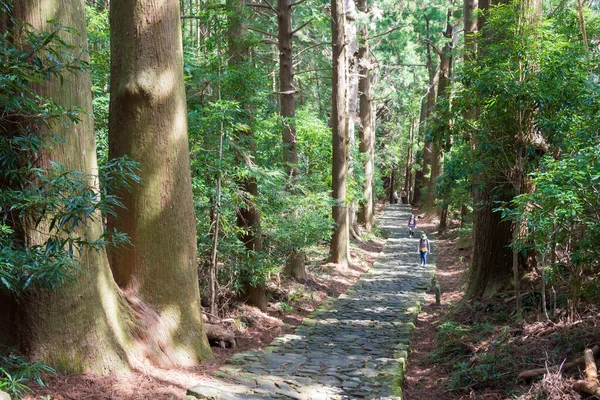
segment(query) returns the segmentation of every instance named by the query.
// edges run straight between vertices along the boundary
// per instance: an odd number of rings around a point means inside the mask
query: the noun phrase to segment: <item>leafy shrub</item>
[[[0,354],[0,390],[5,392],[15,398],[19,399],[23,398],[26,393],[32,390],[27,386],[34,382],[41,386],[45,386],[42,378],[43,374],[48,373],[54,374],[55,372],[52,368],[44,364],[37,362],[32,364],[15,354],[10,352],[5,354]]]

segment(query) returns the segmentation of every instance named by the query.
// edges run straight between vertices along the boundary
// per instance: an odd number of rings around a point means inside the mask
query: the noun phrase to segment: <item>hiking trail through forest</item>
[[[417,250],[418,236],[409,239],[406,224],[411,212],[410,205],[388,205],[379,219],[380,227],[391,234],[383,250],[371,269],[360,278],[358,282],[340,297],[324,302],[304,320],[294,333],[279,336],[264,350],[235,354],[214,376],[220,379],[209,380],[189,389],[188,395],[199,398],[240,399],[303,399],[395,398],[401,396],[403,379],[411,333],[426,292],[430,287],[436,265],[430,264],[421,267]]]

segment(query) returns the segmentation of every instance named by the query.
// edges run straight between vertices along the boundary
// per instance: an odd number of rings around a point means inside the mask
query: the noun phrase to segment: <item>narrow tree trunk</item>
[[[427,212],[433,210],[434,205],[433,180],[435,177],[434,167],[437,168],[436,162],[437,152],[432,139],[427,133],[428,119],[434,110],[436,101],[436,89],[435,82],[436,70],[431,53],[431,46],[427,46],[427,66],[429,77],[426,109],[426,113],[424,121],[425,125],[423,130],[424,134],[423,157],[423,162],[422,166],[423,174],[423,186],[428,188],[427,195],[423,204],[422,210]],[[429,37],[430,27],[430,21],[426,18],[427,34]]]
[[[347,266],[349,259],[349,232],[347,206],[347,200],[348,146],[348,120],[346,110],[347,93],[346,80],[346,70],[345,21],[343,0],[332,0],[332,54],[333,60],[332,85],[332,196],[335,203],[332,210],[332,216],[335,226],[332,237],[330,252],[332,262]]]
[[[438,233],[441,234],[445,232],[447,228],[448,207],[448,205],[446,204],[442,206],[440,214],[440,221],[438,229]]]
[[[393,163],[390,168],[391,168],[390,175],[390,185],[389,189],[388,198],[389,202],[392,203],[394,202],[394,193],[396,184],[395,171],[395,166]]]
[[[357,25],[355,21],[356,11],[353,0],[344,0],[344,6],[346,21],[346,44],[347,66],[348,102],[347,108],[348,122],[348,176],[352,177],[354,174],[354,158],[353,154],[356,144],[355,127],[357,118],[358,94],[359,90],[358,67]],[[360,233],[360,227],[358,226],[357,211],[357,202],[353,199],[348,206],[348,223],[351,236],[361,242]]]
[[[364,170],[363,195],[363,201],[361,202],[358,217],[359,223],[363,224],[367,232],[371,232],[373,227],[373,211],[374,203],[373,198],[374,152],[373,109],[372,104],[371,81],[371,63],[369,55],[368,36],[368,27],[365,23],[361,30],[358,53],[359,79],[359,89],[360,100],[359,105],[361,128],[359,131],[359,137],[360,141],[359,148],[362,157]],[[358,0],[358,9],[362,12],[367,12],[367,4],[366,0]]]
[[[295,124],[295,89],[293,83],[294,76],[292,44],[292,9],[291,0],[278,0],[277,14],[278,23],[279,66],[280,114],[283,120],[283,129],[282,133],[283,143],[283,159],[286,172],[292,184],[298,174],[298,159]]]
[[[413,147],[414,133],[414,123],[411,118],[409,129],[409,138],[407,146],[407,153],[405,171],[405,176],[403,190],[407,191],[410,186],[410,180],[411,176],[413,152],[412,151]],[[407,192],[407,199],[409,196]]]
[[[451,52],[453,48],[453,29],[450,23],[451,10],[448,14],[447,28],[445,36],[450,40],[439,54],[440,61],[439,65],[438,90],[438,97],[437,106],[449,107],[445,110],[440,111],[444,113],[450,110],[450,101],[443,101],[452,97],[448,91],[451,84],[450,78],[453,70],[453,60]],[[439,149],[439,145],[434,143],[434,147],[432,169],[429,190],[434,195],[436,177],[440,175],[440,159],[441,155]],[[444,203],[441,208],[440,217],[440,224],[438,230],[440,234],[447,229],[448,204]],[[450,120],[445,123],[449,126]]]
[[[127,313],[129,309],[113,280],[104,248],[99,250],[84,248],[80,256],[78,266],[82,272],[77,275],[77,281],[52,291],[40,290],[31,292],[18,301],[19,309],[16,314],[19,334],[19,345],[30,359],[42,361],[63,371],[72,372],[94,371],[98,373],[107,372],[121,372],[128,369],[129,337],[132,322]],[[62,81],[56,78],[33,88],[42,96],[50,98],[66,109],[81,108],[84,112],[79,114],[80,122],[65,124],[57,123],[52,132],[62,137],[65,141],[53,141],[51,149],[34,161],[41,168],[49,167],[50,161],[62,163],[65,169],[84,172],[89,176],[88,186],[97,187],[97,164],[91,100],[91,81],[89,71],[74,73],[64,72]],[[87,41],[83,0],[55,0],[50,8],[46,2],[31,0],[14,2],[13,18],[30,24],[36,29],[47,31],[54,30],[48,20],[76,29],[79,34],[62,31],[60,37],[75,48],[87,49]],[[103,232],[100,213],[95,213],[94,217],[83,224],[77,234],[90,240],[97,240]],[[47,238],[48,224],[43,222],[34,229],[25,228],[25,233],[30,244],[43,244]],[[40,124],[32,127],[44,135]],[[81,54],[85,61],[86,55],[84,50]]]
[[[420,204],[421,198],[421,189],[424,184],[423,152],[417,154],[417,161],[420,161],[422,167],[415,171],[415,176],[413,190],[412,204],[416,206]],[[419,121],[417,143],[425,140],[424,135],[425,126],[427,114],[427,100],[423,99],[421,103],[420,117]]]
[[[237,225],[241,230],[240,238],[252,257],[263,249],[260,214],[255,202],[259,195],[258,184],[255,178],[251,176],[243,178],[238,182],[242,190],[248,194],[244,203],[237,211]],[[228,0],[229,16],[229,63],[232,68],[244,69],[249,60],[249,47],[246,39],[247,29],[244,16],[244,4],[238,0]],[[241,154],[236,155],[238,162],[246,164],[247,168],[253,168],[256,151],[256,144],[253,129],[238,130],[235,134]],[[248,304],[255,306],[264,311],[267,307],[265,285],[261,284],[252,286],[248,281],[244,285],[246,290],[245,297]],[[248,104],[248,99],[243,91],[241,96],[234,96],[233,100],[237,101],[241,107],[247,111],[247,119],[245,123],[248,127],[252,126],[253,113],[252,104]]]
[[[111,93],[109,131],[109,157],[128,156],[139,163],[142,183],[131,191],[122,190],[118,193],[127,211],[119,213],[118,218],[109,218],[109,231],[114,228],[129,235],[132,245],[115,250],[111,264],[117,283],[133,298],[137,298],[156,312],[156,333],[164,335],[166,346],[175,350],[169,356],[171,363],[179,365],[192,365],[211,353],[203,331],[198,280],[196,245],[196,226],[192,194],[187,129],[187,114],[183,70],[183,56],[178,2],[157,3],[152,0],[113,0],[111,4],[110,17],[111,39]]]

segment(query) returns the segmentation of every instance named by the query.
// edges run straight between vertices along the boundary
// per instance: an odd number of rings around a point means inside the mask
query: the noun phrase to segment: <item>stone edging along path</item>
[[[404,205],[388,205],[379,219],[380,226],[391,234],[378,258],[370,270],[362,276],[356,284],[336,299],[331,299],[323,303],[304,320],[294,333],[279,336],[264,350],[236,354],[215,375],[217,379],[188,389],[188,396],[204,399],[296,399],[300,400],[319,399],[401,399],[404,373],[410,337],[426,292],[430,287],[435,265],[421,266],[417,252],[418,238],[409,238],[406,224],[412,209]]]

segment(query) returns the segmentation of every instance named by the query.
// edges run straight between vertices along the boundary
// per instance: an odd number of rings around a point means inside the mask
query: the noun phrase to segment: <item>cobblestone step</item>
[[[305,319],[293,334],[279,336],[264,350],[236,354],[215,375],[218,379],[190,388],[187,395],[201,399],[285,399],[312,400],[327,399],[401,399],[404,373],[411,334],[426,291],[430,286],[435,267],[431,265],[421,266],[417,252],[417,239],[408,237],[406,225],[411,211],[407,205],[388,205],[379,219],[380,226],[392,234],[382,252],[370,270],[349,290],[337,298],[323,303]]]

